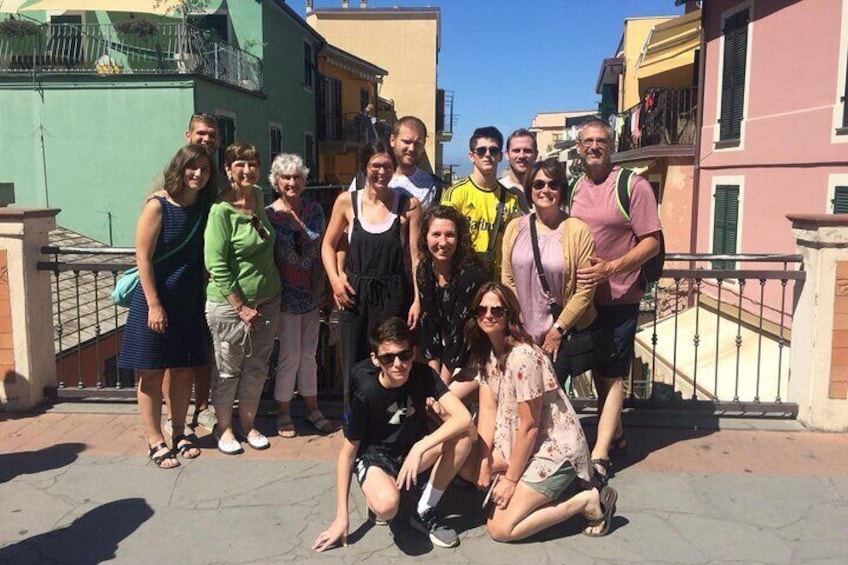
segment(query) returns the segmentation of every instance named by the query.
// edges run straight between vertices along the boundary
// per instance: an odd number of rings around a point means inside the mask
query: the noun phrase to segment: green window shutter
[[[832,201],[833,211],[834,214],[848,214],[848,186],[836,186],[834,192],[834,197]]]
[[[741,123],[743,115],[745,88],[746,62],[749,14],[747,9],[725,19],[724,24],[724,57],[722,73],[722,84],[720,118],[720,140],[735,140],[741,138]]]
[[[739,186],[735,185],[717,185],[715,193],[715,206],[713,232],[713,247],[712,252],[716,254],[731,254],[736,253],[738,228]],[[713,269],[735,269],[735,261],[713,261]]]

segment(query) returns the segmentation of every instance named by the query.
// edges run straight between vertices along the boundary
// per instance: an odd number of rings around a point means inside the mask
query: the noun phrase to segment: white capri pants
[[[277,362],[274,395],[275,400],[279,402],[291,402],[297,382],[297,390],[301,397],[313,397],[317,395],[317,369],[316,354],[319,337],[319,309],[315,307],[313,311],[303,314],[280,313],[278,330],[279,354]]]

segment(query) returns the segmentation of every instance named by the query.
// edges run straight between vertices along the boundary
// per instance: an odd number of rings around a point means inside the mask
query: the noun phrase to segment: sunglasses
[[[501,149],[496,146],[490,146],[486,147],[478,147],[473,150],[473,153],[477,156],[483,158],[487,153],[494,157],[498,157],[501,153]]]
[[[541,179],[537,179],[531,183],[531,187],[535,190],[541,190],[548,186],[551,190],[558,191],[562,188],[562,183],[558,180],[554,180],[546,181]]]
[[[500,319],[504,317],[506,313],[506,308],[503,306],[487,306],[481,305],[476,308],[475,312],[477,318],[483,318],[488,312],[494,319]]]
[[[411,349],[405,349],[395,353],[387,353],[375,356],[382,365],[393,365],[396,358],[403,362],[407,362],[411,360],[413,356],[413,353]]]
[[[252,227],[263,241],[269,237],[269,233],[264,226],[259,218],[256,214],[252,214],[250,220],[250,224]]]

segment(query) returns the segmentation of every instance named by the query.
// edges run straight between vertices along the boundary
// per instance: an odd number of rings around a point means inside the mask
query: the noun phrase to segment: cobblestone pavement
[[[334,514],[334,458],[341,436],[318,437],[303,424],[296,440],[272,439],[272,449],[229,457],[215,451],[208,435],[200,435],[204,455],[173,470],[160,470],[147,460],[140,421],[132,408],[103,407],[100,413],[67,413],[55,410],[31,415],[0,415],[0,564],[87,564],[113,560],[123,563],[256,563],[386,563],[431,560],[442,563],[566,563],[573,565],[588,563],[846,563],[848,546],[848,435],[807,432],[793,424],[772,426],[770,431],[744,425],[739,429],[677,429],[665,427],[630,427],[628,458],[619,464],[613,483],[621,494],[611,536],[597,540],[580,535],[581,524],[575,520],[521,544],[501,545],[488,539],[478,511],[480,496],[475,490],[452,487],[439,508],[451,515],[449,522],[460,531],[461,546],[450,550],[436,548],[399,519],[391,527],[372,527],[365,520],[365,508],[359,489],[353,488],[349,546],[318,555],[310,549],[313,538],[329,524]],[[273,427],[273,419],[263,417],[262,426]]]

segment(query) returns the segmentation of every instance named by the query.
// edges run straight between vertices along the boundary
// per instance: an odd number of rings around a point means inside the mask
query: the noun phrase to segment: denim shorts
[[[598,316],[593,324],[611,329],[611,336],[614,353],[609,362],[596,370],[599,377],[606,378],[622,378],[630,375],[634,350],[634,345],[639,313],[639,303],[635,304],[613,305],[596,305]]]

